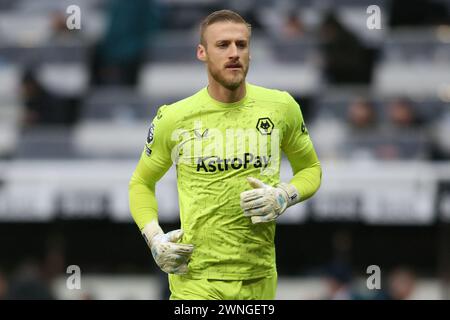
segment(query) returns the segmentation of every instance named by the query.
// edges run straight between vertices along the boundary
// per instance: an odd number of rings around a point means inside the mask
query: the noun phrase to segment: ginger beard
[[[234,90],[238,88],[244,83],[249,67],[249,62],[250,58],[249,47],[250,33],[247,26],[244,24],[228,22],[218,22],[208,27],[205,33],[205,43],[200,46],[198,54],[199,59],[206,62],[209,75],[215,81],[228,90]]]
[[[244,82],[249,69],[249,65],[248,60],[245,62],[240,60],[227,62],[223,66],[219,67],[213,62],[208,58],[207,61],[207,65],[208,71],[212,78],[221,85],[229,90],[235,90]]]

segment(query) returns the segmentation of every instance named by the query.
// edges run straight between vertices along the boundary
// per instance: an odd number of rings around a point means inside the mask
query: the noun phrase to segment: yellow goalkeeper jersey
[[[300,107],[292,97],[286,92],[264,88],[247,83],[245,96],[241,101],[233,103],[223,103],[213,99],[206,88],[187,98],[170,105],[160,107],[156,116],[151,123],[144,149],[137,167],[130,182],[129,195],[131,213],[140,230],[150,221],[157,218],[157,204],[155,196],[155,185],[172,164],[176,165],[181,227],[184,231],[182,242],[195,245],[186,277],[233,280],[257,278],[271,275],[276,269],[274,240],[276,222],[252,224],[250,218],[244,216],[240,204],[240,193],[251,188],[245,178],[250,175],[270,185],[279,183],[281,152],[285,153],[292,167],[294,176],[290,182],[299,190],[302,201],[313,195],[319,187],[321,178],[321,168],[303,119]]]

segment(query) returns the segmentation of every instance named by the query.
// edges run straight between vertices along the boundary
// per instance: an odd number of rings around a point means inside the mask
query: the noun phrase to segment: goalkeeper
[[[274,243],[276,220],[287,208],[310,197],[318,190],[321,180],[321,167],[304,123],[300,107],[287,92],[264,88],[245,82],[250,60],[249,51],[251,28],[237,13],[227,10],[211,13],[201,24],[197,58],[206,64],[209,85],[189,97],[173,104],[160,107],[150,126],[148,137],[139,162],[129,184],[129,200],[131,213],[148,245],[157,264],[168,276],[171,299],[274,299],[276,294],[277,274]],[[173,163],[176,163],[181,229],[165,233],[159,225],[155,186]],[[288,182],[279,182],[280,151],[284,152],[293,170],[293,178]]]

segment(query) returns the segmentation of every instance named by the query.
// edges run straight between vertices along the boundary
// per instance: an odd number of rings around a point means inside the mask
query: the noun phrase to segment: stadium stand
[[[305,298],[331,298],[328,286],[330,276],[342,280],[341,274],[323,272],[336,257],[347,259],[355,289],[367,298],[393,298],[396,276],[405,277],[416,290],[403,298],[450,298],[449,289],[443,290],[449,271],[450,173],[450,2],[445,0],[413,1],[403,8],[394,0],[293,1],[157,0],[148,2],[157,13],[152,30],[139,45],[142,50],[134,62],[136,82],[94,83],[96,55],[111,27],[110,0],[0,0],[0,253],[0,290],[4,281],[14,283],[14,295],[20,296],[22,264],[34,270],[52,262],[57,268],[64,259],[78,262],[88,274],[88,288],[79,295],[64,289],[65,270],[61,267],[53,274],[55,298],[78,299],[135,298],[156,299],[166,294],[157,270],[150,263],[148,252],[129,216],[126,193],[128,179],[142,150],[149,125],[159,106],[174,102],[195,92],[206,84],[205,68],[196,58],[199,20],[213,10],[226,7],[238,10],[253,24],[252,59],[248,80],[256,84],[288,91],[297,98],[303,110],[308,128],[324,166],[324,183],[318,197],[281,218],[276,241],[300,236],[295,256],[288,253],[291,247],[282,246],[277,253],[280,264],[280,299]],[[172,169],[162,181],[158,196],[162,201],[163,224],[169,228],[178,224],[175,173]],[[375,262],[393,273],[386,291],[375,297],[364,289],[365,268]],[[81,30],[68,31],[65,27],[66,7],[77,4],[82,11]],[[382,29],[367,29],[368,6],[375,4],[381,8]],[[331,41],[324,30],[324,23],[332,14],[344,37]],[[35,100],[27,85],[30,74],[42,90],[43,97]],[[35,110],[60,115],[51,119],[36,120]],[[32,246],[17,235],[35,233]],[[100,240],[112,236],[113,250]],[[283,160],[283,175],[288,178],[290,170]],[[122,290],[125,282],[136,291]],[[333,68],[335,58],[344,69]],[[353,77],[362,65],[363,76]],[[367,62],[361,63],[363,52],[368,54]],[[28,262],[28,256],[40,262]]]

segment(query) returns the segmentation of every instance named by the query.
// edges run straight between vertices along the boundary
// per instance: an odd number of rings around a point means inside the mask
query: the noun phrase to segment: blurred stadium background
[[[195,59],[198,21],[214,10],[225,8],[237,10],[253,25],[252,60],[248,80],[256,84],[289,91],[300,103],[324,169],[322,187],[314,198],[290,210],[279,219],[276,239],[279,276],[278,299],[450,299],[450,1],[308,0],[223,1],[219,0],[38,0],[0,0],[0,298],[111,299],[162,299],[168,296],[166,276],[158,270],[128,211],[127,184],[142,149],[150,121],[161,104],[173,102],[195,92],[206,84],[206,75],[202,64]],[[161,221],[166,231],[179,226],[175,175],[172,169],[157,187]],[[81,290],[69,290],[66,286],[68,265],[78,265],[81,270]],[[81,8],[81,30],[68,30],[66,8],[75,4]],[[367,269],[372,264],[381,268],[381,290],[366,289]],[[366,11],[370,4],[381,8],[381,29],[369,29],[365,23],[371,14]],[[282,162],[282,176],[287,180],[291,174],[289,164]]]

